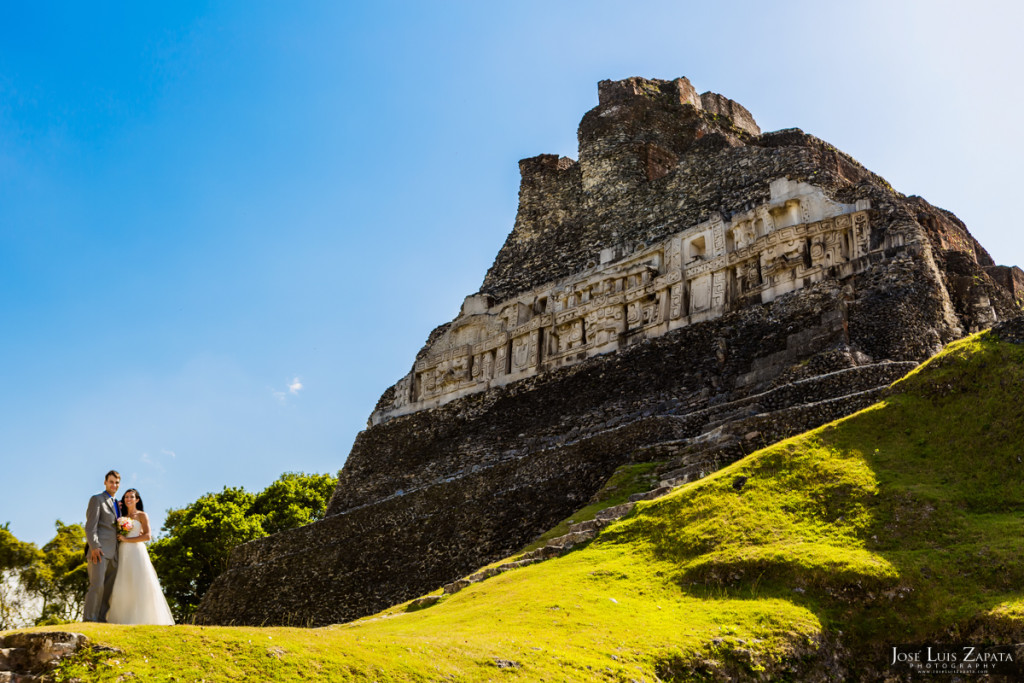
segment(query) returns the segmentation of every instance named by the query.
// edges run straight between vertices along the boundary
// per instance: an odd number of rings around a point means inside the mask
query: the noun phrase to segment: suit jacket
[[[85,529],[88,550],[100,548],[105,556],[112,559],[116,557],[118,549],[116,522],[117,518],[114,505],[114,499],[104,491],[91,497],[88,504]]]

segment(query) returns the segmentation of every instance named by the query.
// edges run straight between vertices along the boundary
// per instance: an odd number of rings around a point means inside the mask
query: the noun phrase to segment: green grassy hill
[[[1024,631],[1024,345],[1006,343],[985,332],[960,341],[899,382],[887,400],[850,417],[754,453],[727,468],[648,503],[606,529],[591,543],[562,557],[497,575],[416,612],[400,606],[354,623],[319,629],[75,626],[94,640],[120,648],[123,653],[81,655],[64,673],[90,680],[114,680],[130,671],[141,680],[173,680],[582,681],[876,678],[886,672],[889,645],[929,641],[1022,642]]]

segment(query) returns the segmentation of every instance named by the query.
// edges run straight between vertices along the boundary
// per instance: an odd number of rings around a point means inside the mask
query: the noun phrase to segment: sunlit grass
[[[762,450],[658,500],[639,504],[633,514],[605,529],[593,542],[560,558],[500,574],[416,612],[399,605],[371,618],[323,629],[75,626],[95,641],[121,648],[121,654],[84,656],[66,666],[65,674],[88,680],[116,680],[130,672],[141,680],[322,680],[431,681],[436,680],[615,681],[747,676],[797,680],[832,644],[841,643],[870,667],[887,644],[975,636],[995,642],[1024,638],[1024,348],[979,335],[961,341],[896,385],[896,393],[858,414]],[[643,484],[644,467],[621,472],[618,496]],[[579,522],[597,509],[572,516]]]

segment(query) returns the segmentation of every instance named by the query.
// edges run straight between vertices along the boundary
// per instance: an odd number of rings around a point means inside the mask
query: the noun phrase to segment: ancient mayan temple
[[[997,265],[955,216],[917,197],[908,197],[828,144],[795,128],[763,134],[746,108],[716,93],[698,94],[688,80],[631,79],[599,83],[599,102],[579,124],[579,160],[544,155],[520,161],[522,177],[516,223],[477,293],[467,297],[457,318],[435,329],[403,378],[384,392],[346,462],[326,520],[241,546],[203,601],[198,617],[202,623],[323,624],[354,619],[434,589],[518,549],[586,503],[620,464],[663,460],[697,478],[763,445],[874,403],[883,388],[948,342],[1018,312],[1024,300],[1024,271]]]

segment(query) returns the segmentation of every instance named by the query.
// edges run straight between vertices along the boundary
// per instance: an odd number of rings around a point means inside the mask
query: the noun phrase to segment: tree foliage
[[[261,516],[263,529],[268,534],[305,525],[323,518],[327,504],[338,480],[329,474],[311,475],[296,473],[286,473],[257,495],[249,513]]]
[[[20,541],[10,531],[8,522],[0,526],[0,571],[4,571],[23,568],[34,560],[39,551],[34,544]]]
[[[22,572],[42,554],[34,544],[19,541],[10,530],[8,522],[0,526],[0,631],[23,626],[31,623],[35,620],[28,613],[31,608],[32,596],[25,590],[20,581]]]
[[[266,535],[262,528],[260,519],[248,514],[256,497],[242,488],[225,488],[219,493],[206,494],[187,507],[169,511],[162,529],[162,537],[150,545],[151,556],[170,606],[177,620],[187,619],[195,610],[202,596],[214,580],[225,569],[230,551],[234,546]]]
[[[21,583],[26,590],[42,599],[42,612],[36,620],[36,625],[58,624],[80,619],[88,583],[87,567],[84,554],[85,534],[83,526],[79,524],[65,524],[58,519],[55,523],[56,535],[40,551],[36,551],[30,563],[21,570]]]
[[[322,519],[337,479],[328,475],[287,473],[258,494],[249,493],[242,488],[225,488],[219,493],[208,493],[184,508],[169,511],[158,539],[150,545],[150,552],[164,591],[176,620],[180,622],[190,620],[203,596],[218,575],[225,570],[231,550],[239,544],[274,533]]]

